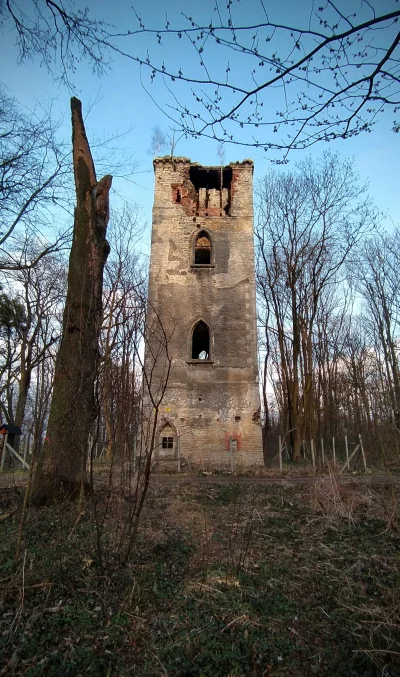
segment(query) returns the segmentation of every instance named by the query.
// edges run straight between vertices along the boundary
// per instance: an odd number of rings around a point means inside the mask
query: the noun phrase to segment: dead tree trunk
[[[34,485],[33,496],[42,503],[57,500],[64,496],[75,497],[86,482],[86,468],[89,431],[96,414],[94,384],[97,372],[99,350],[98,343],[102,320],[102,304],[103,270],[109,251],[109,245],[106,239],[106,230],[109,217],[109,192],[113,178],[107,175],[97,183],[94,165],[84,127],[80,100],[71,98],[73,163],[77,203],[75,211],[73,239],[69,263],[67,297],[64,311],[62,337],[55,367],[53,393],[45,442]]]

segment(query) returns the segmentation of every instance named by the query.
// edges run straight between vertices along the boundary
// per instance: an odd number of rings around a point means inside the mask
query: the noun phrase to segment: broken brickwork
[[[258,379],[253,227],[253,199],[252,195],[253,163],[249,160],[224,167],[203,167],[185,158],[165,158],[154,159],[155,187],[149,284],[148,335],[156,337],[160,321],[168,338],[168,352],[172,359],[167,389],[161,408],[156,456],[174,456],[177,452],[179,439],[181,458],[204,465],[230,465],[229,449],[234,449],[237,465],[263,465]],[[153,371],[152,389],[157,390],[165,367],[166,353],[158,350],[151,337],[145,358],[147,372]],[[174,444],[171,452],[171,429],[174,437]],[[158,352],[158,357],[154,366],[154,357]]]

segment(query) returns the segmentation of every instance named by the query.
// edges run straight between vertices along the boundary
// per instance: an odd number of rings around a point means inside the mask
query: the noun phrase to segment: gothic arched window
[[[205,360],[210,360],[210,334],[209,330],[207,326],[203,321],[199,321],[195,326],[193,330],[192,337],[192,348],[191,355],[192,359]]]
[[[194,265],[210,265],[212,262],[212,243],[210,237],[206,231],[202,230],[198,234],[195,240],[194,249]]]

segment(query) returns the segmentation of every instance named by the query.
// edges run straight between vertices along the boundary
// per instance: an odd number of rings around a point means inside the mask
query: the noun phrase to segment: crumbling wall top
[[[153,163],[154,167],[160,164],[181,164],[188,165],[192,167],[198,167],[202,169],[209,170],[215,170],[220,169],[220,165],[208,166],[204,166],[196,162],[191,162],[190,158],[182,156],[176,156],[166,155],[166,156],[154,158]],[[254,169],[254,163],[252,159],[245,159],[242,161],[236,161],[229,163],[228,167],[252,166]]]
[[[158,164],[165,164],[172,163],[176,164],[180,163],[185,164],[191,164],[191,162],[190,158],[185,157],[181,156],[177,156],[165,155],[167,156],[157,157],[153,159],[153,164],[154,166]]]

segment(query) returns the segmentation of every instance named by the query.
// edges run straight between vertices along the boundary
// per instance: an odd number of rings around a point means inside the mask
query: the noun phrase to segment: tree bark
[[[77,202],[75,211],[73,239],[69,262],[67,295],[64,312],[62,337],[56,362],[53,386],[53,393],[45,442],[33,488],[33,498],[41,503],[56,501],[64,497],[73,498],[77,497],[86,478],[86,468],[90,427],[96,415],[94,385],[97,372],[99,351],[98,345],[102,319],[102,304],[103,270],[109,251],[109,245],[106,239],[106,230],[109,217],[109,192],[113,178],[107,175],[97,183],[94,165],[85,131],[80,100],[71,98],[73,165]]]

